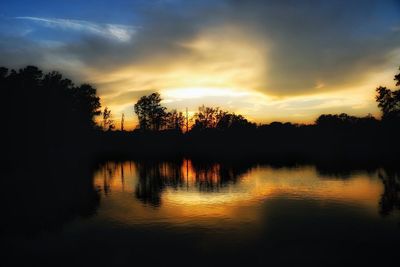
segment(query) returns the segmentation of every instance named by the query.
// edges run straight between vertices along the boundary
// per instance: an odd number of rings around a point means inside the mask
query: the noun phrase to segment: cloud
[[[119,41],[124,42],[130,41],[132,37],[136,30],[136,28],[132,26],[123,25],[117,24],[104,24],[94,23],[89,21],[79,20],[66,19],[54,18],[46,18],[25,16],[23,17],[16,17],[16,19],[29,20],[40,24],[46,27],[55,28],[62,28],[60,29],[79,31],[86,32],[91,34],[98,35],[103,37],[115,39]]]
[[[140,30],[135,32],[135,38],[126,42],[108,42],[94,36],[83,36],[79,41],[67,44],[59,51],[60,56],[78,59],[91,69],[108,76],[109,71],[117,72],[129,68],[145,75],[152,74],[155,85],[165,87],[172,83],[164,78],[170,75],[178,84],[184,80],[198,81],[197,77],[192,80],[189,70],[196,76],[209,77],[225,77],[224,82],[230,81],[229,86],[234,84],[271,95],[280,96],[295,96],[334,90],[341,86],[349,87],[359,82],[372,73],[393,67],[390,61],[391,53],[400,47],[400,35],[392,29],[398,25],[399,19],[386,19],[387,10],[394,6],[389,3],[383,4],[378,1],[349,2],[335,1],[306,2],[286,1],[240,1],[228,0],[219,5],[194,1],[187,4],[183,2],[158,2],[157,5],[145,4],[136,10],[140,20]],[[56,20],[57,24],[68,25],[77,28],[83,27],[89,31],[111,34],[109,28],[82,23],[72,23]],[[193,84],[192,86],[215,87],[216,78],[208,84]],[[169,83],[164,85],[155,81],[162,81]],[[182,74],[177,78],[176,73]]]
[[[133,100],[139,99],[141,97],[145,95],[148,95],[155,92],[155,90],[143,90],[137,91],[133,90],[131,91],[123,92],[116,95],[114,95],[108,99],[107,103],[110,105],[128,105],[133,103]]]
[[[387,67],[390,53],[400,47],[400,35],[391,31],[391,26],[396,23],[389,16],[389,11],[400,18],[400,13],[394,1],[392,6],[387,1],[387,5],[374,1],[340,1],[229,1],[230,9],[227,13],[227,22],[243,25],[261,42],[270,43],[270,50],[265,60],[272,62],[265,75],[264,91],[270,94],[281,95],[290,95],[307,94],[318,91],[316,84],[321,83],[325,85],[323,90],[333,90],[339,86],[348,86],[359,82],[374,71]]]

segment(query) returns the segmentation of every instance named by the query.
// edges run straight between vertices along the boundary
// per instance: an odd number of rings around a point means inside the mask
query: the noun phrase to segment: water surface
[[[237,163],[217,163],[197,162],[185,159],[176,161],[156,162],[141,161],[107,162],[99,166],[93,173],[93,187],[101,199],[94,213],[87,216],[79,216],[66,222],[57,230],[46,230],[29,237],[10,237],[14,253],[34,262],[55,263],[63,258],[67,263],[123,265],[147,264],[218,265],[247,264],[254,265],[279,264],[317,264],[372,263],[396,262],[395,256],[400,239],[400,215],[396,208],[399,197],[398,192],[389,187],[390,183],[396,183],[398,177],[382,169],[367,171],[362,170],[345,173],[323,172],[314,166],[273,167],[268,165]],[[15,263],[22,259],[14,258]]]

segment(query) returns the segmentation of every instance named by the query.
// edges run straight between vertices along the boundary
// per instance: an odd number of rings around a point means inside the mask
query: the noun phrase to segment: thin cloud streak
[[[29,20],[38,23],[43,26],[51,28],[59,28],[67,30],[81,31],[90,33],[104,37],[109,38],[115,39],[122,42],[126,42],[130,41],[135,32],[137,28],[132,26],[117,24],[104,24],[94,23],[89,21],[68,19],[52,18],[47,18],[24,16],[26,17],[15,17],[18,19]]]

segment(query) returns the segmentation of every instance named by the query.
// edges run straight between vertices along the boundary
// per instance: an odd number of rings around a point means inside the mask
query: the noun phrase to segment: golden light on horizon
[[[167,99],[187,99],[196,98],[217,97],[241,97],[246,96],[250,94],[249,92],[236,90],[228,88],[224,88],[202,87],[191,87],[187,88],[169,88],[161,90],[161,94]]]
[[[201,105],[216,107],[243,115],[248,119],[257,123],[269,123],[273,121],[280,121],[296,123],[313,123],[320,114],[333,113],[346,113],[357,116],[364,116],[370,113],[378,118],[379,112],[375,100],[375,88],[379,85],[385,85],[390,87],[396,68],[383,68],[369,73],[362,78],[334,84],[330,83],[322,77],[316,76],[312,82],[305,77],[303,83],[310,84],[308,89],[296,90],[281,93],[269,84],[275,77],[266,75],[270,67],[268,61],[269,55],[268,44],[260,43],[237,30],[229,28],[206,30],[193,39],[179,44],[186,53],[173,59],[161,57],[157,57],[144,61],[114,69],[105,75],[103,71],[92,70],[87,74],[97,87],[102,100],[103,107],[108,106],[111,110],[118,129],[118,125],[122,112],[126,116],[125,129],[131,130],[138,124],[136,116],[133,111],[133,106],[140,97],[158,91],[163,99],[162,104],[168,108],[183,112],[188,108],[190,114],[194,114]],[[392,59],[388,65],[395,65],[400,56],[394,54]],[[221,40],[220,35],[222,31],[229,36]],[[290,73],[286,79],[291,80]],[[299,87],[305,87],[300,82]]]
[[[273,95],[254,89],[255,85],[250,83],[246,88],[245,83],[237,83],[228,78],[222,82],[218,77],[218,73],[204,71],[197,71],[196,67],[191,70],[179,65],[161,72],[156,70],[146,72],[130,69],[122,70],[109,77],[105,83],[100,82],[98,86],[103,106],[108,106],[111,110],[118,129],[118,125],[122,112],[126,115],[125,125],[128,130],[133,129],[137,124],[137,118],[133,111],[133,106],[140,97],[158,91],[163,99],[163,103],[169,110],[175,109],[184,113],[188,107],[190,115],[194,114],[201,105],[216,107],[243,115],[250,120],[259,123],[268,123],[274,121],[287,121],[295,123],[313,123],[319,114],[334,113],[346,113],[357,116],[364,116],[370,113],[379,118],[379,112],[375,100],[375,89],[378,84],[386,85],[390,88],[390,84],[396,69],[381,72],[373,73],[365,80],[350,83],[343,87],[331,88],[322,81],[316,81],[316,91],[311,93],[289,96],[281,96]],[[150,79],[156,75],[155,81]],[[133,90],[123,88],[138,88]],[[201,77],[207,77],[206,81]],[[215,75],[216,80],[212,81]]]

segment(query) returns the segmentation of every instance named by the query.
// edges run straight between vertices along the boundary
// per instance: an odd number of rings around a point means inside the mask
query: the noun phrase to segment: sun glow
[[[166,98],[183,99],[199,98],[206,97],[240,97],[249,95],[249,92],[242,91],[226,88],[199,87],[194,87],[190,88],[178,88],[166,89],[161,92]]]
[[[378,85],[392,86],[395,67],[372,72],[366,77],[339,84],[331,82],[326,77],[315,75],[312,82],[307,82],[307,76],[303,82],[311,87],[307,90],[280,93],[273,83],[274,77],[270,72],[274,58],[270,51],[270,42],[261,44],[246,34],[240,33],[235,29],[223,27],[205,30],[196,37],[177,44],[182,50],[188,52],[173,58],[153,57],[145,61],[138,60],[131,64],[114,69],[105,75],[103,71],[90,70],[88,82],[94,84],[99,90],[103,107],[107,106],[111,111],[118,130],[122,112],[126,115],[125,130],[133,130],[138,124],[137,117],[133,110],[133,106],[138,99],[153,92],[159,92],[163,100],[162,104],[169,110],[174,109],[182,113],[188,110],[191,117],[201,105],[216,107],[245,116],[248,120],[258,123],[269,123],[275,121],[289,121],[295,123],[313,123],[320,114],[329,113],[346,113],[357,116],[364,116],[369,113],[377,117],[379,113],[374,97],[374,88]],[[399,57],[392,54],[393,64],[397,64]],[[300,88],[305,84],[299,83]]]

